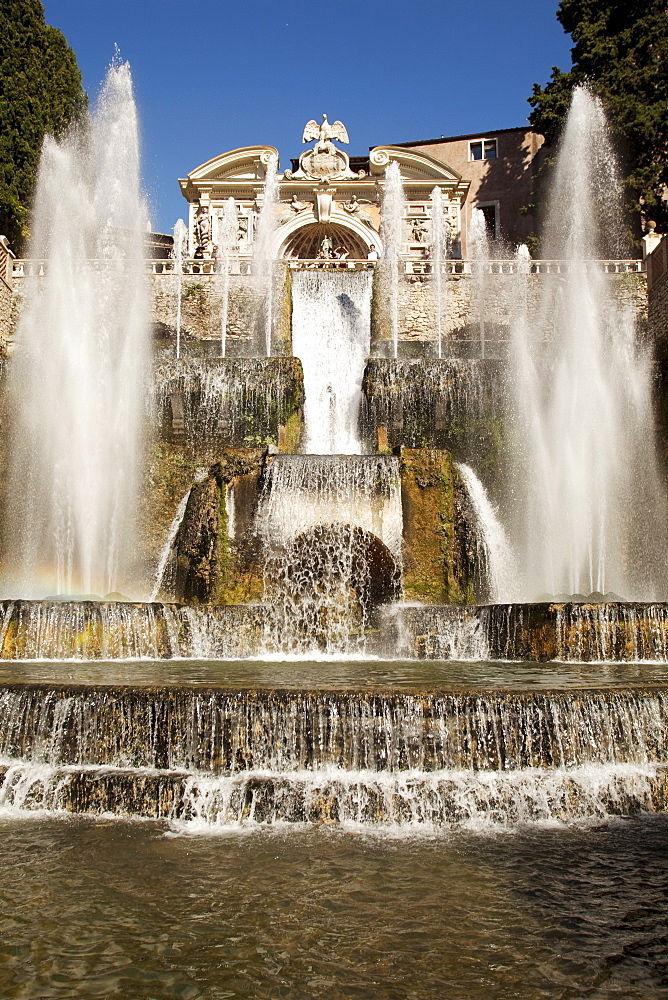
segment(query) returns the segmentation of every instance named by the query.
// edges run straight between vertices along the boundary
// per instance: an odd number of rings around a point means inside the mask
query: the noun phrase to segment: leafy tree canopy
[[[552,145],[558,138],[570,105],[571,92],[576,85],[586,82],[602,101],[623,151],[627,174],[626,181],[645,220],[654,219],[664,231],[668,223],[668,204],[664,198],[668,181],[668,5],[665,0],[561,0],[556,16],[575,44],[571,52],[573,66],[567,73],[554,66],[551,79],[544,88],[535,83],[529,102],[534,109],[528,118],[531,124]]]
[[[75,55],[59,30],[45,23],[41,0],[3,0],[0,4],[0,233],[6,235],[15,249],[20,249],[27,235],[28,217],[44,134],[61,134],[80,115],[87,104]]]

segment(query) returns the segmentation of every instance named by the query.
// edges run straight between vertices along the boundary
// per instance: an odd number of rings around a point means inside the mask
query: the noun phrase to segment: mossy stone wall
[[[449,452],[430,449],[402,449],[400,461],[401,490],[404,526],[404,591],[407,599],[415,599],[430,603],[471,603],[475,600],[474,586],[475,564],[472,538],[463,513],[464,489]]]
[[[188,351],[188,342],[205,341],[216,345],[221,339],[222,283],[219,276],[210,274],[187,274],[182,276],[181,303],[181,333],[184,340],[184,349]],[[259,348],[263,341],[263,333],[258,329],[259,301],[254,279],[251,275],[237,275],[231,274],[228,283],[228,307],[226,333],[226,353],[233,357],[253,357],[263,353]],[[277,264],[274,282],[274,318],[272,352],[275,356],[291,355],[291,275],[287,266]],[[177,292],[176,277],[168,274],[155,274],[150,276],[153,327],[165,337],[174,338],[176,331],[177,305]]]

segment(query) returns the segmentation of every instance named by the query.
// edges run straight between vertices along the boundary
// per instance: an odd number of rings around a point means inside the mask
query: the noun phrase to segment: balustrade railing
[[[528,264],[529,274],[560,274],[583,268],[606,273],[640,273],[644,271],[644,262],[639,259],[611,260],[600,259],[570,260],[558,260],[530,260]],[[454,259],[448,259],[440,262],[441,273],[447,275],[500,274],[526,273],[527,262],[519,263],[516,259],[481,261]],[[406,260],[405,267],[405,274],[433,274],[439,264],[432,260]]]
[[[515,274],[526,269],[527,263],[514,260],[492,260],[484,262],[458,259],[448,259],[438,263],[429,259],[413,260],[404,260],[404,270],[407,275],[431,275],[440,265],[442,275],[451,276],[469,276],[481,273],[496,274]],[[644,262],[639,259],[611,260],[589,260],[576,261],[566,260],[532,260],[528,262],[529,274],[562,274],[581,268],[615,274],[644,272]],[[376,262],[365,259],[294,259],[286,261],[291,269],[357,270],[374,268]],[[11,264],[14,279],[44,275],[47,262],[43,260],[27,259],[14,259]],[[220,263],[211,259],[192,259],[183,260],[181,272],[185,275],[216,275]],[[174,261],[170,259],[147,259],[146,264],[147,272],[156,275],[174,275]],[[230,274],[252,275],[252,258],[232,260],[228,266]],[[89,266],[108,266],[108,261],[93,261],[88,262]]]

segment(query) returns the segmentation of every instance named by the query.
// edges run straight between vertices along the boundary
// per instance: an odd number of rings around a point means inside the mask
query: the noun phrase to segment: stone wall
[[[518,277],[508,274],[485,275],[484,285],[469,275],[443,276],[441,290],[442,338],[448,342],[443,355],[453,357],[476,357],[480,355],[480,313],[483,306],[486,358],[502,357],[505,351],[513,305],[518,293]],[[435,280],[433,275],[401,276],[399,292],[399,327],[400,355],[404,357],[433,357],[438,355]],[[220,340],[221,293],[220,278],[211,274],[183,275],[181,302],[182,314],[183,354],[203,352],[217,354]],[[230,274],[229,285],[226,353],[231,357],[257,356],[262,335],[256,324],[258,305],[252,276]],[[168,274],[153,274],[150,278],[153,322],[158,335],[172,340],[175,334],[177,302],[174,278]],[[274,299],[274,355],[290,355],[291,271],[281,266],[277,271]],[[642,330],[648,328],[647,275],[640,273],[606,275],[616,300],[630,306]],[[372,314],[372,356],[389,356],[391,352],[387,303],[375,275]],[[566,278],[558,274],[537,274],[528,276],[529,319],[537,319],[546,287],[555,299]],[[668,340],[667,286],[658,279],[649,297],[653,300],[650,332],[658,339],[663,336]],[[21,279],[15,282],[14,296],[19,303]],[[545,314],[549,324],[553,311],[546,309]],[[7,330],[12,325],[8,313]],[[664,240],[657,251],[668,242]]]
[[[7,354],[7,346],[12,330],[14,318],[13,313],[12,280],[14,256],[10,249],[6,237],[0,235],[0,358],[5,358]]]
[[[443,276],[441,286],[441,333],[443,341],[447,341],[443,356],[466,357],[479,357],[481,352],[481,314],[484,319],[485,357],[499,358],[504,355],[515,301],[526,286],[530,322],[537,322],[545,293],[556,299],[566,280],[563,274],[532,274],[526,278],[509,274],[489,274],[480,279],[467,275]],[[436,284],[433,275],[401,276],[399,294],[399,336],[401,356],[436,356],[438,352],[437,341],[437,306]],[[647,288],[646,275],[641,273],[606,274],[615,302],[630,306],[642,331],[647,327]],[[372,355],[387,355],[389,351],[389,318],[379,282],[375,282],[372,333],[373,344]],[[544,333],[548,336],[553,309],[543,310],[547,326]]]
[[[181,302],[181,330],[187,352],[188,341],[206,341],[218,345],[221,337],[222,281],[216,274],[185,274],[182,279]],[[260,309],[252,275],[229,275],[227,326],[227,353],[231,356],[244,357],[257,353],[255,345],[261,341],[263,336],[255,321]],[[150,279],[151,287],[152,318],[156,331],[166,337],[175,337],[177,317],[177,302],[176,279],[170,274],[153,274]],[[277,268],[274,295],[274,354],[288,354],[290,341],[290,274],[287,268]]]
[[[11,289],[5,280],[0,277],[0,358],[6,357],[8,341],[12,330],[12,313],[13,299]]]

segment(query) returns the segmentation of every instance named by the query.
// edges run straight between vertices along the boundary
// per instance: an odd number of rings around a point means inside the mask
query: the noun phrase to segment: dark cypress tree
[[[529,102],[534,109],[528,118],[532,126],[544,135],[551,146],[558,139],[569,107],[572,89],[585,81],[602,100],[618,142],[625,167],[630,207],[645,220],[654,219],[665,232],[668,225],[668,204],[664,198],[668,181],[668,5],[665,0],[561,0],[556,16],[575,44],[571,52],[573,65],[568,73],[553,67],[551,79],[544,88],[535,83]]]
[[[0,4],[0,232],[7,236],[15,250],[21,250],[28,233],[28,218],[42,143],[45,134],[60,134],[81,115],[87,104],[75,56],[61,32],[45,23],[43,6],[40,0],[3,0]]]

